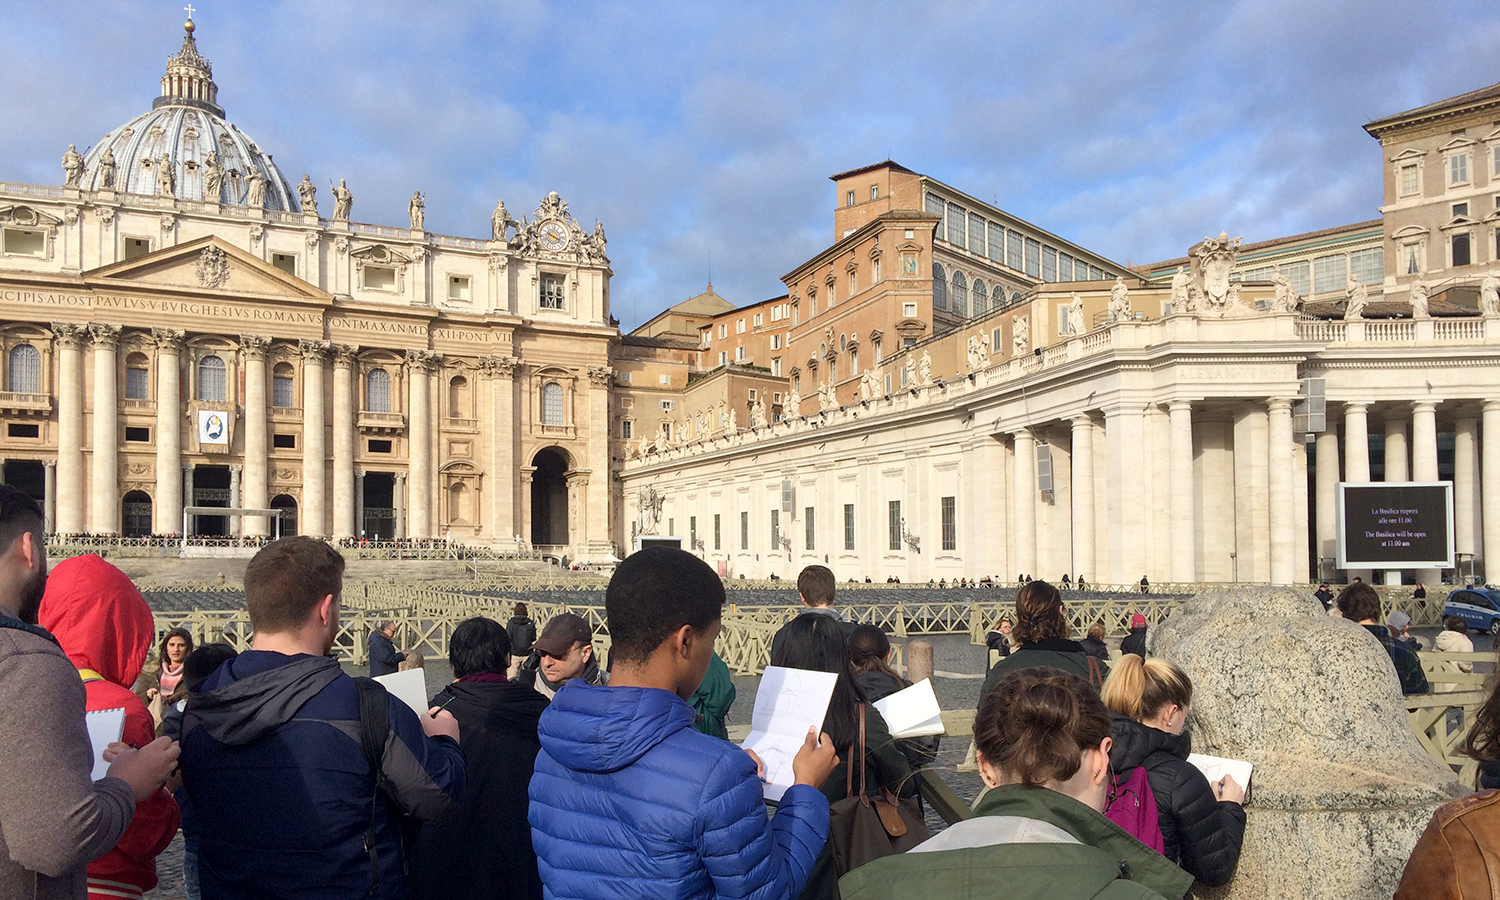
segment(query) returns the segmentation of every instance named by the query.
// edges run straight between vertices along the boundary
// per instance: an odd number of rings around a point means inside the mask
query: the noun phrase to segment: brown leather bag
[[[836,876],[840,877],[873,860],[908,850],[930,837],[916,799],[901,800],[888,789],[882,787],[879,798],[867,796],[865,706],[859,706],[859,735],[857,744],[859,767],[859,792],[855,794],[853,782],[854,760],[850,759],[846,766],[846,798],[831,804],[829,840]],[[851,757],[856,754],[851,747]]]
[[[1486,900],[1499,896],[1492,887],[1500,882],[1500,790],[1485,790],[1450,802],[1436,811],[1409,858],[1394,900]]]

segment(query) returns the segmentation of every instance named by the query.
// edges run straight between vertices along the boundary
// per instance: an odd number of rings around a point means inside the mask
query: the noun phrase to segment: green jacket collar
[[[1125,877],[1145,885],[1165,897],[1183,897],[1193,885],[1193,877],[1141,842],[1094,809],[1060,792],[1045,788],[1015,784],[1002,786],[988,791],[975,809],[975,816],[992,815],[1020,816],[1050,823],[1068,832],[1085,844],[1100,849],[1119,861]]]

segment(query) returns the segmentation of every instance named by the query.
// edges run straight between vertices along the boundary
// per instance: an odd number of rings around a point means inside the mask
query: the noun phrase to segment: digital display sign
[[[1339,483],[1337,497],[1337,516],[1338,530],[1337,564],[1339,568],[1401,569],[1454,568],[1453,495],[1451,482],[1379,482],[1375,483]]]

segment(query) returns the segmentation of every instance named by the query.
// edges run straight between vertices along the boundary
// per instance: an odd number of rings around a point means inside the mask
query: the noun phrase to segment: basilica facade
[[[398,227],[359,223],[350,186],[341,181],[321,197],[309,176],[289,181],[268,152],[225,118],[209,62],[199,54],[190,21],[181,49],[170,58],[151,109],[105,135],[85,155],[70,147],[62,161],[62,187],[0,182],[0,405],[2,476],[44,503],[49,530],[57,533],[247,535],[296,532],[340,539],[439,538],[603,560],[611,553],[608,422],[612,349],[620,338],[610,314],[610,275],[603,229],[586,234],[555,192],[518,220],[501,203],[478,239],[426,232],[425,199],[418,191],[409,202],[410,221]],[[236,519],[211,513],[222,506],[275,511]]]

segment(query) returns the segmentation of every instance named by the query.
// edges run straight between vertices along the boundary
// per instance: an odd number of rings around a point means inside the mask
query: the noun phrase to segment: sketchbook
[[[104,751],[111,744],[121,740],[125,723],[125,708],[115,708],[88,712],[85,717],[93,754],[92,781],[98,781],[107,775],[109,764],[103,758]]]
[[[1253,764],[1249,762],[1198,754],[1189,754],[1188,761],[1202,772],[1212,785],[1227,775],[1231,776],[1235,782],[1249,791],[1253,768]]]
[[[777,802],[795,782],[792,760],[804,744],[809,727],[821,730],[837,678],[837,674],[772,666],[764,670],[756,695],[752,716],[751,730],[742,747],[755,752],[764,764],[764,797]]]
[[[424,670],[417,668],[372,678],[383,685],[390,694],[403,701],[420,716],[427,713],[429,709],[427,690]]]
[[[929,678],[872,703],[885,720],[893,738],[902,739],[945,734],[941,711]]]

